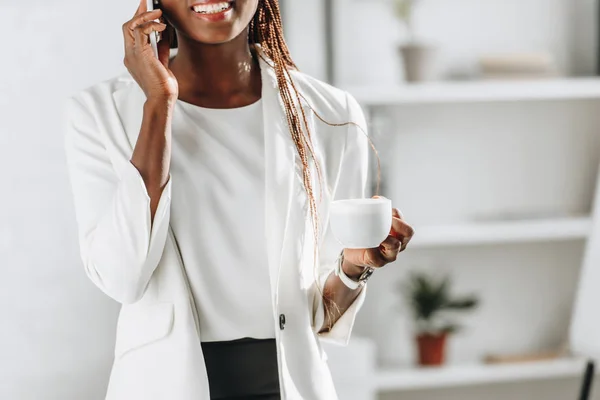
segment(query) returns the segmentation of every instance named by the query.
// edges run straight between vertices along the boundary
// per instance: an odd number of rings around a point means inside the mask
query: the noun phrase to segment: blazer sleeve
[[[110,160],[92,111],[82,95],[67,98],[64,110],[66,131],[64,144],[77,224],[80,253],[86,273],[93,283],[110,297],[121,303],[133,303],[141,298],[162,255],[169,227],[171,192],[171,176],[163,190],[154,219],[151,224],[150,198],[138,169],[129,161],[118,168],[118,175]]]
[[[347,121],[356,123],[359,127],[351,124],[347,127],[346,145],[343,154],[337,182],[335,186],[334,200],[342,199],[363,198],[367,195],[369,161],[369,143],[367,137],[368,133],[364,114],[355,98],[346,92],[346,97],[348,113]],[[359,295],[351,305],[336,322],[330,331],[318,334],[321,340],[344,346],[348,344],[357,314],[363,305],[366,295],[368,283],[366,284]],[[322,289],[328,277],[333,271],[342,247],[333,236],[327,219],[323,240],[319,250],[319,284]],[[317,334],[324,322],[323,298],[315,286],[312,290],[313,296],[313,329]]]

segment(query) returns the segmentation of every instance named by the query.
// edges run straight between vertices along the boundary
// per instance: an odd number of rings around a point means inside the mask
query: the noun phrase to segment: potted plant
[[[452,318],[456,312],[462,312],[476,308],[479,302],[477,297],[472,295],[466,296],[455,296],[450,293],[451,280],[447,276],[440,279],[425,273],[413,273],[407,283],[402,282],[401,289],[406,296],[412,311],[416,329],[416,340],[420,365],[426,366],[443,365],[445,358],[445,348],[448,335],[459,330],[460,326]]]
[[[405,79],[409,82],[414,82],[427,81],[433,79],[434,71],[435,48],[425,44],[418,40],[415,30],[414,23],[414,18],[417,7],[421,0],[391,0],[395,15],[403,25],[407,34],[407,38],[405,42],[399,46],[399,52],[402,58],[405,69]]]

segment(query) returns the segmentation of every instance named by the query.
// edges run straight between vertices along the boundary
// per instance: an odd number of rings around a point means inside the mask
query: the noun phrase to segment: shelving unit
[[[592,225],[591,217],[579,217],[577,218],[562,218],[558,219],[487,222],[472,223],[438,226],[428,226],[414,227],[418,233],[411,242],[411,248],[429,247],[507,243],[551,241],[582,239],[588,238]]]
[[[543,79],[531,81],[476,81],[432,83],[383,86],[358,86],[345,88],[361,103],[368,106],[386,106],[416,104],[490,102],[587,99],[600,99],[600,78],[565,78],[563,79]]]
[[[375,389],[380,392],[425,389],[435,389],[473,385],[537,380],[567,378],[582,376],[585,365],[585,359],[573,358],[571,359],[562,359],[549,361],[499,365],[478,365],[450,366],[439,368],[434,368],[386,370],[380,370],[375,376]]]
[[[600,271],[598,266],[600,231],[600,182],[594,192],[600,155],[600,77],[562,77],[533,80],[488,80],[399,84],[402,64],[398,56],[398,23],[386,2],[338,2],[333,27],[337,85],[352,94],[362,106],[382,163],[380,193],[390,198],[416,230],[408,250],[369,282],[370,292],[357,319],[354,334],[369,340],[374,351],[361,351],[359,344],[340,357],[332,350],[329,361],[345,400],[421,400],[429,397],[467,400],[516,398],[573,399],[585,368],[585,359],[573,358],[541,362],[495,365],[478,364],[487,354],[512,355],[552,352],[566,344],[573,354],[587,357],[600,352],[596,339],[600,333],[595,315]],[[476,60],[485,54],[535,49],[551,54],[561,74],[594,74],[597,23],[593,2],[572,3],[565,0],[546,4],[541,0],[518,7],[496,0],[482,5],[472,0],[459,5],[442,1],[424,5],[420,11],[418,33],[436,45],[436,61],[440,75],[475,76]],[[446,355],[448,366],[434,369],[414,368],[416,351],[409,306],[404,303],[397,287],[416,269],[451,276],[457,293],[478,293],[482,303],[477,311],[456,321],[466,328],[450,339]],[[580,324],[579,347],[573,344],[573,318]],[[577,313],[576,300],[589,303],[587,312]],[[508,23],[520,25],[518,35],[505,31]],[[381,365],[394,365],[399,367],[384,370]]]
[[[600,101],[600,78],[566,78],[535,81],[495,81],[412,84],[385,87],[367,86],[346,88],[361,104],[371,123],[376,123],[381,154],[388,164],[382,168],[383,186],[407,216],[420,213],[422,223],[412,221],[416,233],[396,275],[390,273],[385,282],[374,278],[373,298],[361,334],[372,340],[378,351],[372,355],[378,363],[406,365],[405,369],[373,367],[361,382],[370,381],[369,394],[361,397],[354,394],[347,398],[373,400],[384,392],[389,399],[396,392],[408,392],[397,395],[410,399],[413,391],[439,389],[457,390],[474,385],[544,381],[555,379],[578,379],[583,373],[586,361],[580,357],[539,362],[493,365],[475,363],[487,352],[519,352],[527,344],[556,340],[558,324],[549,310],[570,307],[586,242],[592,237],[598,214],[590,206],[594,204],[593,178],[600,158],[596,101]],[[435,269],[440,266],[465,288],[482,293],[483,308],[468,322],[472,328],[484,323],[483,329],[468,329],[464,336],[453,338],[454,355],[469,354],[464,360],[470,363],[430,369],[410,368],[412,361],[407,356],[411,338],[408,332],[401,348],[396,342],[400,339],[389,310],[381,311],[381,304],[388,303],[403,269],[413,266]],[[511,307],[520,307],[515,316],[507,314],[501,299],[507,287],[516,288],[511,295]],[[477,217],[501,209],[512,217],[503,220],[484,220]],[[507,342],[486,344],[486,334],[507,335]],[[339,362],[338,370],[356,369],[349,360]],[[537,327],[530,327],[527,315],[535,315]],[[535,211],[547,212],[552,216],[537,218]],[[532,302],[528,295],[534,286],[537,298]],[[561,246],[540,246],[535,244],[560,242]],[[440,265],[428,265],[429,260],[442,260]],[[354,393],[358,387],[347,387],[347,393]],[[569,324],[563,314],[560,324]],[[386,181],[391,176],[399,185]],[[518,247],[501,247],[513,244],[523,245]]]

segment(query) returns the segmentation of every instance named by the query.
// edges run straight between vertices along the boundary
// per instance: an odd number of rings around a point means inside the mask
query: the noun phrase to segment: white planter
[[[435,79],[435,69],[437,50],[435,47],[419,44],[407,44],[399,46],[399,52],[402,58],[405,71],[405,78],[407,82],[421,82],[430,81]]]

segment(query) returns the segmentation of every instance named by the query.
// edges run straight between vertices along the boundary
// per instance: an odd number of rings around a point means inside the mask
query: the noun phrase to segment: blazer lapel
[[[299,182],[296,176],[297,162],[296,148],[289,132],[284,106],[279,91],[275,73],[267,60],[263,59],[259,56],[262,80],[262,95],[265,145],[265,222],[268,258],[272,290],[277,294],[278,281],[286,235],[289,230],[290,212],[292,205],[293,195]]]

